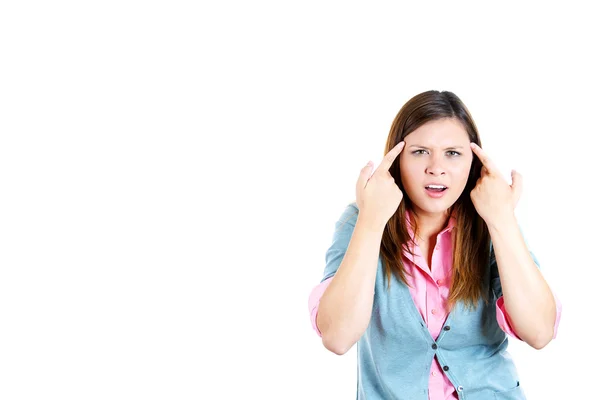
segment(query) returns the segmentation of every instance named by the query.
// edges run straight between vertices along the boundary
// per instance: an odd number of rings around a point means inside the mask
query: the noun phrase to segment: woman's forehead
[[[456,145],[464,142],[468,143],[469,139],[468,135],[463,125],[457,119],[444,119],[442,120],[431,121],[421,126],[414,131],[408,134],[404,139],[407,145],[417,144],[425,146],[432,146],[443,147],[449,145]]]

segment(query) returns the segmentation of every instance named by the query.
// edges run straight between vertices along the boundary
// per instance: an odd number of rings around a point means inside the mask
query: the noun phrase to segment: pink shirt
[[[433,252],[431,270],[427,265],[426,256],[422,255],[419,246],[414,246],[410,249],[415,253],[414,258],[409,252],[404,251],[405,270],[409,272],[406,276],[412,298],[426,324],[434,340],[438,337],[448,314],[445,309],[450,288],[449,284],[452,268],[452,244],[451,231],[455,225],[455,219],[451,217],[445,229],[438,234]],[[431,366],[429,382],[429,400],[442,400],[459,399],[452,384],[443,372],[435,356]],[[316,323],[317,316],[320,299],[333,278],[332,276],[315,287],[309,297],[309,309],[312,326],[320,337],[321,335]],[[504,300],[501,296],[496,303],[496,318],[501,329],[509,335],[517,339],[521,340],[512,329],[506,317],[507,313],[504,307]],[[556,338],[562,307],[555,295],[557,311],[553,338]]]

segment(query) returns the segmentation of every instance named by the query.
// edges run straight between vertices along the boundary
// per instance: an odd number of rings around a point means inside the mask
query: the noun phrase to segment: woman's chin
[[[414,206],[426,213],[431,214],[445,213],[451,206],[455,202],[451,202],[446,199],[419,199],[418,203],[413,201]]]

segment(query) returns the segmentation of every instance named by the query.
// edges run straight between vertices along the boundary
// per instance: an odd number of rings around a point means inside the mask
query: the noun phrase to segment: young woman
[[[327,349],[341,356],[357,342],[358,374],[357,398],[371,400],[385,399],[430,400],[464,399],[468,400],[525,399],[516,368],[507,350],[508,334],[539,350],[556,336],[561,306],[541,274],[537,259],[529,250],[513,212],[523,187],[521,175],[513,171],[510,185],[482,149],[477,128],[466,106],[453,92],[428,91],[415,96],[402,107],[392,124],[383,161],[374,171],[370,161],[361,171],[356,186],[356,202],[347,206],[336,225],[332,243],[326,253],[326,264],[323,279],[310,293],[309,306],[313,326]]]

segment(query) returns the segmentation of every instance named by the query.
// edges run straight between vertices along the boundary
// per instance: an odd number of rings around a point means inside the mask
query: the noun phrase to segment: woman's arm
[[[377,267],[381,242],[385,225],[375,224],[370,220],[362,218],[359,214],[351,239],[343,259],[331,282],[321,297],[316,320],[318,329],[321,333],[324,346],[329,350],[339,355],[346,353],[359,339],[367,328],[370,320],[374,297],[374,291]]]
[[[496,302],[496,318],[499,325],[502,330],[515,339],[522,340],[516,333],[510,324],[508,320],[509,320],[508,313],[505,308],[504,302],[504,298],[502,295]],[[553,292],[554,299],[556,304],[556,313],[555,322],[553,330],[553,335],[552,339],[555,339],[557,337],[558,327],[560,322],[562,310],[562,305],[557,295]]]
[[[554,336],[554,330],[557,314],[557,307],[552,292],[530,254],[520,230],[515,215],[505,219],[500,222],[488,223],[488,227],[492,241],[503,293],[504,305],[510,325],[521,339],[536,349],[540,349],[547,345]]]

